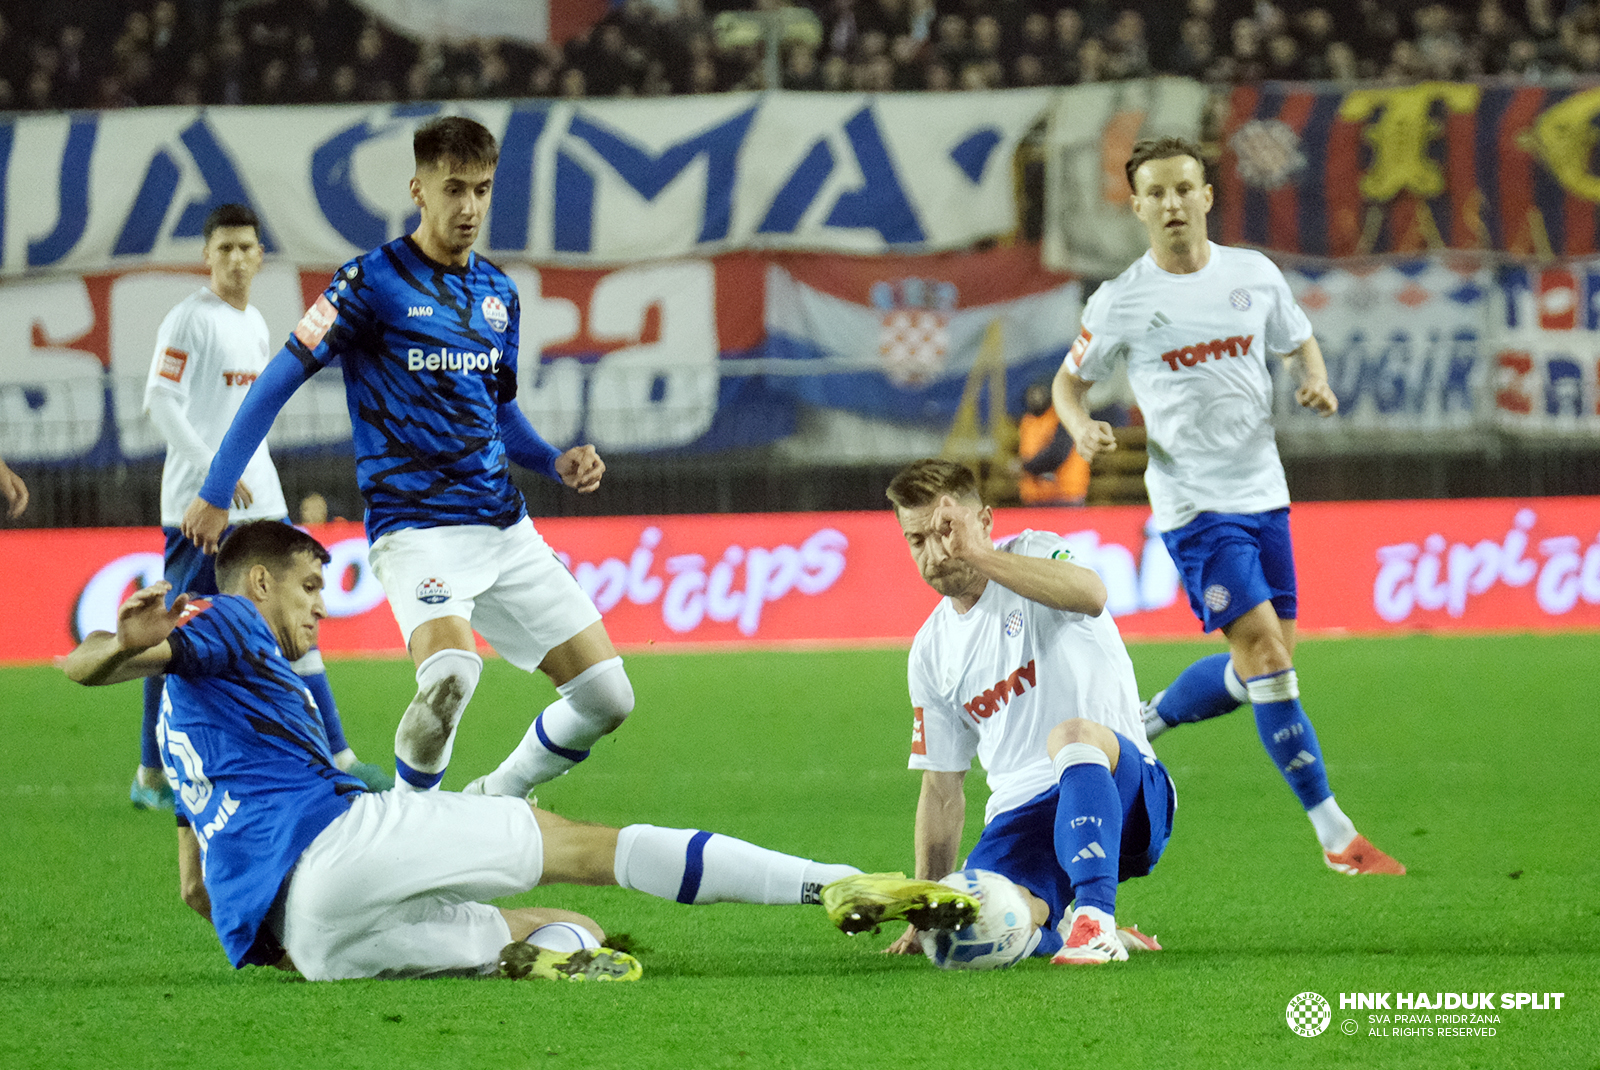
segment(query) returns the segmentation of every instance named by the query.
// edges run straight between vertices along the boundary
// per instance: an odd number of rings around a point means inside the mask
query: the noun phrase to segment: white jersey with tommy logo
[[[1056,782],[1046,744],[1050,730],[1065,719],[1082,718],[1104,725],[1133,741],[1146,756],[1154,757],[1143,728],[1133,667],[1116,625],[1108,611],[1095,616],[1052,609],[991,581],[970,611],[959,614],[948,597],[941,601],[914,638],[907,674],[914,715],[910,769],[965,772],[975,754],[986,771],[990,793],[985,822],[1049,789]],[[997,544],[1000,549],[1027,556],[1071,560],[1067,544],[1056,534],[1029,530]]]
[[[1272,386],[1265,355],[1291,353],[1313,335],[1311,324],[1294,300],[1279,269],[1261,253],[1211,243],[1209,262],[1197,272],[1177,275],[1159,268],[1149,252],[1091,296],[1082,315],[1082,330],[1064,362],[1067,369],[1088,382],[1107,378],[1123,360],[1148,430],[1147,485],[1157,528],[1165,532],[1185,525],[1201,512],[1256,513],[1288,506],[1289,496],[1271,422]]]
[[[271,354],[271,337],[263,317],[253,305],[238,310],[205,286],[175,306],[160,324],[145,393],[146,410],[157,391],[177,397],[189,423],[214,456],[250,386],[266,366]],[[251,458],[241,478],[254,497],[249,508],[229,510],[229,524],[258,519],[278,519],[288,515],[284,495],[266,445],[262,444]],[[169,447],[162,476],[161,517],[163,526],[180,527],[185,510],[199,492],[208,471],[178,450]]]

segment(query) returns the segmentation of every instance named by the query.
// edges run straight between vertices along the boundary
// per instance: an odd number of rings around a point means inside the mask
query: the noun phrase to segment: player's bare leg
[[[550,651],[538,667],[556,684],[560,697],[537,716],[518,746],[495,771],[469,784],[467,792],[525,797],[535,786],[561,775],[586,758],[595,742],[620,727],[634,707],[634,694],[623,664],[601,622],[596,621]]]

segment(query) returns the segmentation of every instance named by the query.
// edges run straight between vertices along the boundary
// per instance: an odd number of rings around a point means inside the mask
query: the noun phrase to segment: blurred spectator
[[[1267,60],[1267,77],[1274,80],[1299,80],[1305,77],[1305,69],[1301,61],[1299,44],[1293,36],[1281,32],[1274,35],[1268,40],[1266,48]]]
[[[1090,467],[1077,452],[1055,412],[1051,397],[1051,384],[1048,379],[1029,384],[1025,392],[1025,411],[1018,424],[1019,439],[1018,454],[1007,468],[1018,479],[1018,493],[1023,505],[1076,505],[1084,502],[1090,475]]]
[[[321,494],[316,492],[311,492],[302,499],[299,505],[298,525],[303,526],[313,526],[325,524],[330,520],[328,500]]]
[[[1262,44],[1260,26],[1251,18],[1241,18],[1234,21],[1231,28],[1231,57],[1232,63],[1230,81],[1260,81],[1266,76],[1266,58]]]
[[[1053,84],[1064,85],[1073,84],[1082,80],[1078,56],[1083,43],[1082,35],[1083,25],[1082,18],[1076,10],[1070,7],[1063,7],[1056,12],[1053,21],[1053,40],[1052,49],[1046,60],[1046,74]]]
[[[1193,78],[1202,78],[1215,59],[1214,41],[1210,24],[1204,18],[1190,17],[1184,21],[1180,29],[1180,42],[1172,63],[1172,73]]]
[[[785,89],[801,91],[814,91],[823,89],[822,75],[817,63],[816,52],[811,48],[801,44],[796,44],[789,47],[785,55],[783,85]]]

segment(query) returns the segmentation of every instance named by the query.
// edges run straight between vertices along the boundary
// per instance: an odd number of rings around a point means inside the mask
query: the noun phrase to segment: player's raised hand
[[[190,600],[188,594],[179,594],[170,609],[165,605],[165,597],[172,585],[163,580],[133,593],[119,606],[117,622],[117,637],[119,648],[128,651],[143,651],[164,641],[186,614]]]
[[[918,938],[918,930],[913,926],[908,926],[904,933],[883,950],[883,954],[922,955],[923,951]]]
[[[8,503],[7,516],[13,519],[20,517],[29,502],[29,491],[24,481],[2,461],[0,461],[0,496],[4,497]]]
[[[182,533],[207,555],[216,554],[221,537],[227,526],[228,510],[212,505],[197,496],[185,512],[181,526]]]
[[[1299,404],[1312,410],[1325,417],[1335,414],[1338,409],[1338,399],[1325,379],[1314,379],[1303,383],[1296,391],[1296,399]]]
[[[246,483],[241,480],[237,482],[232,501],[233,507],[242,509],[247,508],[253,503],[253,495]]]
[[[1117,448],[1117,443],[1112,425],[1103,421],[1092,421],[1085,427],[1080,435],[1073,436],[1074,446],[1085,461],[1091,463],[1098,454],[1114,452]]]
[[[563,483],[581,493],[591,493],[598,489],[606,467],[593,446],[588,444],[569,448],[556,459],[555,468]]]
[[[941,497],[931,517],[934,532],[947,556],[956,560],[968,560],[993,548],[978,511],[946,494]]]

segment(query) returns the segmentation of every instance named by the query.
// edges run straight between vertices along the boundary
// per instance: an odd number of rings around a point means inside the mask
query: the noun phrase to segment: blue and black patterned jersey
[[[213,924],[233,965],[274,962],[277,953],[260,929],[282,884],[301,854],[324,828],[344,813],[364,784],[334,766],[320,711],[310,693],[285,659],[270,628],[253,603],[241,596],[219,595],[169,636],[171,655],[158,730],[163,756],[181,808],[199,840]]]
[[[525,515],[524,500],[510,479],[507,454],[497,424],[498,383],[515,382],[520,312],[516,287],[502,271],[474,253],[464,268],[447,267],[427,259],[410,237],[401,237],[345,264],[294,332],[285,349],[299,359],[307,377],[337,360],[342,366],[358,464],[358,481],[366,502],[369,540],[401,528],[458,525],[511,526]]]

